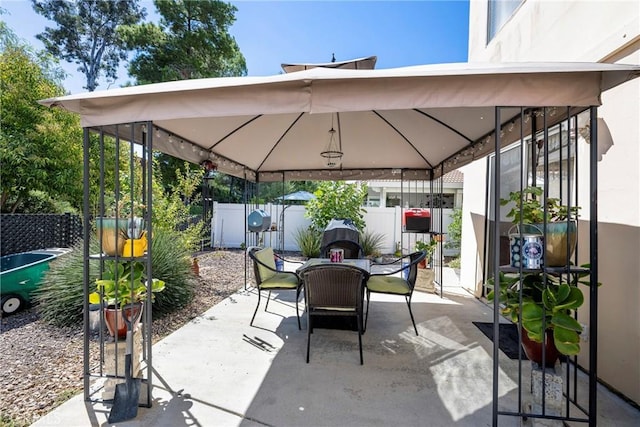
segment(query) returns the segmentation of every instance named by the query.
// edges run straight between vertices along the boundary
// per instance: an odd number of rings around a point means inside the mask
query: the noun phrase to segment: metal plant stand
[[[494,298],[493,395],[493,426],[498,425],[501,417],[518,417],[530,425],[553,422],[563,423],[572,422],[587,423],[591,426],[596,426],[597,344],[597,309],[598,303],[597,280],[597,156],[596,106],[589,109],[590,123],[589,195],[589,225],[590,268],[577,268],[577,248],[572,260],[562,267],[541,267],[533,270],[505,265],[500,255],[501,228],[500,203],[501,187],[506,183],[505,174],[514,169],[520,174],[520,190],[530,185],[544,187],[544,200],[550,197],[550,190],[570,207],[577,205],[578,185],[578,152],[577,148],[578,134],[576,115],[585,109],[552,107],[531,109],[521,108],[518,114],[503,117],[504,108],[495,107],[495,131],[486,137],[486,143],[493,143],[495,147],[495,158],[488,188],[490,203],[486,220],[494,222],[487,225],[493,247],[485,253],[485,259],[490,260],[490,266],[485,274],[497,278],[495,288],[499,286],[500,272],[521,274],[533,272],[556,277],[573,286],[577,286],[577,274],[588,276],[590,336],[588,342],[581,343],[588,346],[589,358],[587,364],[579,363],[578,356],[566,357],[553,368],[534,364],[525,359],[521,350],[517,366],[517,404],[511,407],[499,394],[501,363],[499,348],[500,299]],[[508,159],[501,161],[501,148],[505,137],[520,142],[519,165]],[[588,395],[581,394],[577,386],[583,376],[588,384]],[[545,242],[549,235],[543,235]]]
[[[90,307],[88,295],[96,290],[95,279],[102,277],[106,263],[114,263],[134,261],[144,264],[144,273],[147,278],[152,278],[152,229],[151,214],[153,206],[152,187],[152,153],[153,127],[151,122],[135,122],[84,129],[84,218],[83,231],[84,247],[83,251],[84,267],[83,281],[84,297],[84,395],[85,401],[109,403],[113,399],[116,385],[125,381],[125,340],[116,334],[113,338],[106,332],[104,311],[100,305]],[[96,216],[105,217],[112,210],[126,220],[133,217],[135,209],[142,216],[148,245],[144,255],[124,256],[119,250],[108,256],[102,249],[106,237],[101,233],[96,233],[93,211],[97,206]],[[147,280],[146,298],[138,329],[133,333],[132,366],[133,376],[143,380],[139,395],[139,406],[151,407],[152,403],[152,350],[151,323],[152,319],[151,296],[151,280]],[[91,189],[89,177],[95,174],[99,176],[99,188]],[[128,168],[121,171],[121,156],[126,154],[128,158]],[[115,232],[115,247],[121,247],[119,240],[125,239],[119,232]],[[116,304],[125,296],[116,294]]]

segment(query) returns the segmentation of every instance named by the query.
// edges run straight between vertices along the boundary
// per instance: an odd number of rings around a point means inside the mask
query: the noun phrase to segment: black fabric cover
[[[359,232],[351,220],[347,219],[332,219],[327,227],[325,228],[322,239],[321,248],[325,248],[331,242],[342,240],[346,240],[355,242],[359,244]]]

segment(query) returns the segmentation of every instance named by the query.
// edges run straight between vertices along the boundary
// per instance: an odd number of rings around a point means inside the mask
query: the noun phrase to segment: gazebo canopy
[[[92,92],[42,100],[42,104],[80,113],[83,127],[99,127],[107,133],[125,136],[124,126],[136,123],[135,139],[140,142],[144,131],[155,149],[194,163],[209,159],[215,162],[221,172],[260,181],[339,179],[367,179],[400,178],[400,172],[410,179],[429,179],[440,175],[493,151],[495,130],[500,125],[501,144],[506,145],[531,132],[531,120],[520,118],[540,113],[551,123],[556,123],[590,106],[600,105],[600,93],[640,75],[640,66],[596,63],[461,63],[427,65],[388,69],[341,69],[320,67],[267,77],[233,77],[177,81]],[[320,153],[327,152],[331,129],[335,130],[333,150],[342,154],[332,164]],[[495,123],[496,107],[500,107],[500,123]],[[141,124],[153,123],[153,133]]]

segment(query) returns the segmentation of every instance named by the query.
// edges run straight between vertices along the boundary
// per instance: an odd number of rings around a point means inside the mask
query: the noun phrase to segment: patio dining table
[[[333,264],[343,264],[352,265],[362,269],[369,273],[370,273],[370,259],[345,259],[341,262],[337,263],[332,261],[328,258],[310,258],[301,266],[295,272],[299,273],[306,268],[312,266],[322,264],[332,265]]]

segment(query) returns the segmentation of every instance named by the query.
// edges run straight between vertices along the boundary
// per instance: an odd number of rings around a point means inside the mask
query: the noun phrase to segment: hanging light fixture
[[[329,140],[327,145],[324,151],[319,154],[326,159],[326,166],[330,168],[336,167],[340,162],[342,158],[343,154],[336,139],[336,131],[333,125],[333,114],[332,117],[332,123],[331,128],[329,131]]]

